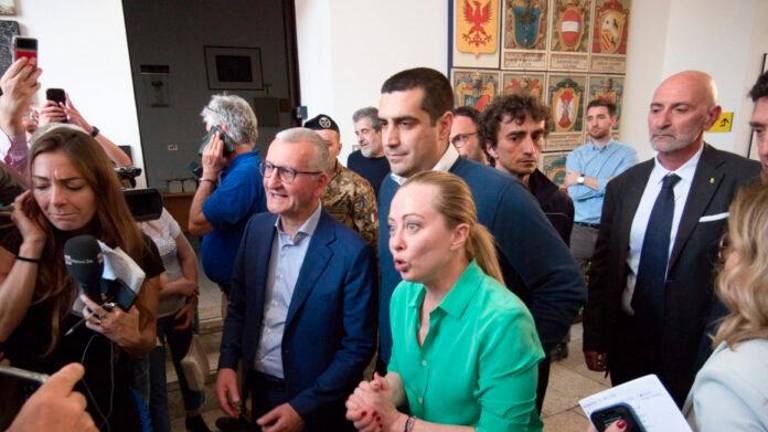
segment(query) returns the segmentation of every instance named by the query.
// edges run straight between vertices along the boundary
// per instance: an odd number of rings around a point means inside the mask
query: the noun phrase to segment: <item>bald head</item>
[[[700,103],[709,108],[717,104],[718,93],[716,84],[714,80],[709,74],[699,71],[690,70],[677,73],[669,77],[662,82],[657,89],[656,94],[660,91],[667,91],[671,88],[675,88],[680,92],[688,93]]]

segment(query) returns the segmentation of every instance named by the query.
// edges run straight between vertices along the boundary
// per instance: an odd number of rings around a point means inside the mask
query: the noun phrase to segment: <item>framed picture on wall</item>
[[[585,75],[550,75],[549,84],[549,103],[553,122],[552,120],[550,127],[550,131],[555,132],[582,132],[584,98],[587,79]]]
[[[16,14],[16,10],[14,0],[0,0],[0,15],[14,15]]]
[[[237,47],[205,46],[204,50],[208,85],[209,90],[263,90],[264,86],[263,79],[263,72],[260,47]]]
[[[453,70],[452,79],[456,106],[470,106],[481,111],[498,96],[500,77],[498,71],[486,71],[474,69],[476,70]]]

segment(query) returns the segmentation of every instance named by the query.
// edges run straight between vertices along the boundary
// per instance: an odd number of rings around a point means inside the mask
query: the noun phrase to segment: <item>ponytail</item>
[[[502,284],[504,284],[504,282],[498,260],[498,256],[494,238],[484,226],[476,222],[470,227],[466,250],[468,260],[475,259],[480,268],[488,275],[492,277]]]

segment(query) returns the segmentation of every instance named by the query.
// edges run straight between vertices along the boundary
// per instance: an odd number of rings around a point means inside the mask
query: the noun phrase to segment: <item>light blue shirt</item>
[[[602,207],[607,183],[612,178],[617,176],[637,162],[637,153],[633,147],[611,140],[605,147],[599,148],[590,141],[575,149],[567,156],[566,165],[566,172],[578,172],[583,176],[597,178],[599,189],[595,190],[585,185],[575,184],[568,187],[568,193],[573,201],[575,210],[574,222],[596,224],[600,223]]]
[[[318,205],[317,209],[299,228],[293,238],[282,229],[280,216],[276,221],[277,234],[273,240],[264,301],[264,316],[260,340],[254,360],[254,368],[265,374],[280,378],[284,378],[281,348],[285,322],[293,293],[312,236],[318,224],[322,209],[322,205]]]

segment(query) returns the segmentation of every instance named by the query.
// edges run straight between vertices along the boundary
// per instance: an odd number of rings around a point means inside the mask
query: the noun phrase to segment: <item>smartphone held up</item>
[[[38,42],[36,38],[18,36],[14,36],[12,42],[13,53],[15,61],[23,57],[36,60],[38,57]]]
[[[50,101],[56,102],[58,104],[64,104],[66,101],[66,94],[64,89],[58,88],[50,88],[46,90],[46,99]]]

